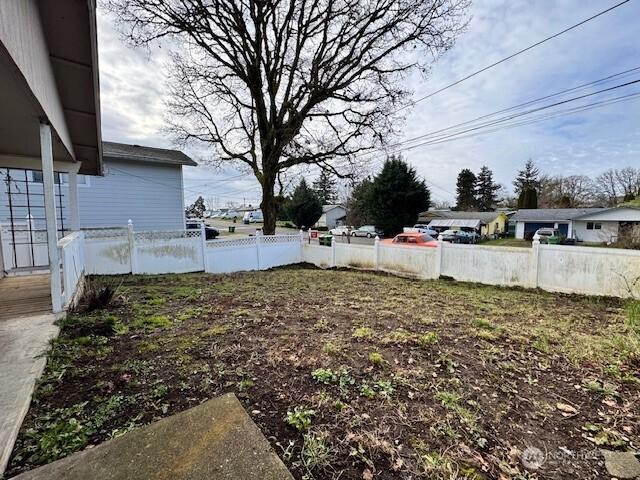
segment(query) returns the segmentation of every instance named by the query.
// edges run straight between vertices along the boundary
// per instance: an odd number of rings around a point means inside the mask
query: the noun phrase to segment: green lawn
[[[529,248],[532,246],[532,242],[530,241],[513,238],[503,238],[483,241],[479,244],[489,246],[496,246],[519,247],[524,247]]]

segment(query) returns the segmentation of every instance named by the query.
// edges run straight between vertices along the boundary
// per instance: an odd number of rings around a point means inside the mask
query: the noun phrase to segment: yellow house
[[[502,211],[480,212],[454,211],[446,210],[432,210],[420,213],[419,220],[420,223],[427,224],[437,230],[448,229],[474,229],[483,236],[496,236],[507,232],[508,217],[506,213]]]

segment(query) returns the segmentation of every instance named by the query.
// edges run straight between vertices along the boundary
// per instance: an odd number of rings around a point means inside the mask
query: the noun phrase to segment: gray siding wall
[[[167,230],[184,228],[184,215],[181,166],[150,163],[105,160],[105,177],[88,177],[88,185],[79,184],[78,191],[81,228],[102,227],[126,227],[128,220],[132,219],[135,230]],[[5,181],[6,169],[0,169],[0,223],[5,224],[9,222],[9,212]],[[27,215],[26,196],[13,196],[14,204],[14,214],[16,221],[24,223]],[[68,190],[64,183],[62,187],[63,201],[63,217],[65,228],[69,226]],[[34,217],[44,217],[44,211],[36,205],[43,205],[42,197],[32,196],[32,212]],[[42,186],[38,184],[30,184],[30,194],[42,194]],[[24,180],[24,171],[16,170],[10,173],[16,178]],[[45,229],[45,221],[37,219],[34,228]],[[25,187],[21,184],[12,184],[12,190],[20,189],[24,193]]]
[[[184,214],[181,166],[134,162],[105,160],[105,177],[89,177],[89,186],[79,185],[78,189],[80,209],[80,223],[82,228],[125,226],[130,218],[133,222],[135,230],[163,230],[184,228]]]

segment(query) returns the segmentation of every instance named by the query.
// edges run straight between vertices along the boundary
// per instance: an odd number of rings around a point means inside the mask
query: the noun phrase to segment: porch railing
[[[60,257],[62,268],[62,304],[63,308],[68,306],[72,302],[79,284],[83,277],[85,271],[84,232],[74,232],[67,235],[58,241],[58,246],[60,253]]]

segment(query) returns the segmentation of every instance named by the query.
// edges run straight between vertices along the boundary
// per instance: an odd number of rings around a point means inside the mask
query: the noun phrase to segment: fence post
[[[300,262],[304,262],[305,261],[304,252],[304,234],[302,230],[299,231],[300,243]]]
[[[262,235],[258,233],[257,232],[255,236],[256,240],[256,244],[257,264],[257,270],[261,270],[261,239]]]
[[[331,267],[336,267],[336,240],[335,236],[331,236]]]
[[[378,235],[376,235],[374,242],[374,266],[375,270],[379,270],[379,248],[380,240]]]
[[[137,270],[137,263],[135,249],[134,227],[131,219],[129,219],[127,224],[128,230],[128,239],[130,255],[131,273],[135,274]]]
[[[538,276],[539,268],[540,240],[533,240],[532,244],[532,248],[531,261],[532,262],[531,269],[531,283],[533,288],[538,288],[539,282],[539,274]]]
[[[442,271],[442,263],[444,252],[444,242],[437,240],[438,246],[436,252],[435,260],[434,277],[436,279],[440,278]]]
[[[200,225],[200,232],[202,251],[202,259],[203,271],[207,270],[206,269],[206,230],[204,220]]]

